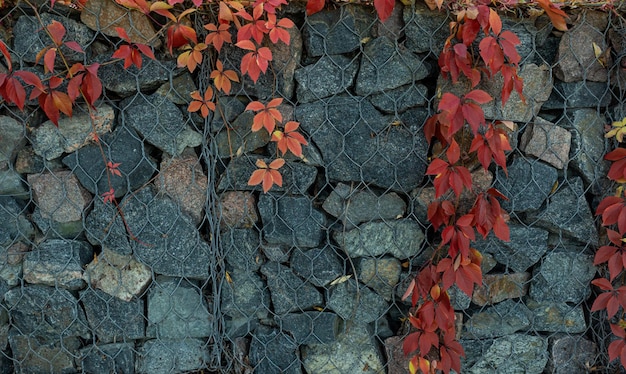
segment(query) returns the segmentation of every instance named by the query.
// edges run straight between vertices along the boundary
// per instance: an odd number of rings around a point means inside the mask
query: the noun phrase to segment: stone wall
[[[370,8],[348,5],[306,17],[300,4],[285,9],[301,28],[291,32],[291,46],[273,46],[274,70],[255,84],[246,79],[234,88],[235,94],[218,98],[218,114],[206,121],[185,111],[191,90],[207,87],[202,73],[191,77],[163,54],[157,61],[144,61],[144,68],[124,70],[120,62],[99,68],[106,92],[94,121],[106,156],[118,165],[122,176],[107,180],[101,149],[92,142],[90,118],[84,107],[55,127],[34,110],[24,115],[3,104],[0,119],[0,292],[2,303],[0,318],[0,372],[169,373],[208,370],[238,373],[407,373],[401,346],[409,305],[400,300],[410,278],[431,255],[432,230],[424,217],[435,192],[424,174],[431,151],[421,129],[443,92],[460,90],[439,78],[436,58],[447,36],[447,16],[422,7],[398,7],[385,25],[377,21]],[[594,249],[601,243],[592,209],[607,191],[604,125],[625,115],[620,58],[626,51],[626,33],[604,12],[578,11],[568,33],[553,32],[547,18],[504,20],[504,26],[520,36],[525,103],[514,93],[504,108],[498,100],[502,81],[487,78],[481,87],[497,99],[484,107],[487,118],[512,122],[508,128],[513,149],[508,155],[508,176],[500,169],[473,172],[478,190],[494,186],[510,198],[502,206],[510,213],[511,243],[490,237],[475,244],[483,254],[484,284],[469,298],[455,288],[451,291],[465,353],[463,372],[585,373],[590,366],[605,366],[603,325],[595,325],[589,314]],[[243,111],[248,101],[283,96],[282,117],[299,121],[310,143],[301,159],[290,158],[283,169],[284,183],[266,194],[246,183],[257,159],[277,154],[267,135],[249,132],[253,114]],[[106,27],[119,10],[106,0],[90,0],[84,13],[42,14],[43,21],[59,20],[87,51],[87,61],[107,61],[113,51]],[[12,53],[42,77],[43,68],[33,64],[43,36],[34,18],[23,9],[14,13]],[[233,69],[242,57],[238,49],[225,45],[224,60]],[[592,45],[612,49],[615,61],[598,61]],[[103,202],[100,196],[113,186],[120,209]],[[150,39],[151,26],[134,20],[134,31]]]

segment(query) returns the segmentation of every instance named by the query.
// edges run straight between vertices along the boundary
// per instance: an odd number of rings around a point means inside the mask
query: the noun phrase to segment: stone
[[[295,79],[298,84],[297,91],[297,99],[299,103],[306,103],[315,101],[330,96],[341,93],[346,92],[353,83],[359,67],[358,61],[354,59],[340,55],[325,55],[316,62],[310,65],[307,65],[295,71]]]
[[[263,326],[259,326],[254,333],[250,346],[249,359],[251,364],[258,373],[271,373],[302,374],[298,346],[294,339],[278,330],[270,327]]]
[[[364,285],[358,285],[354,279],[349,279],[345,281],[327,289],[327,306],[345,320],[355,321],[361,324],[365,324],[376,321],[384,315],[388,307],[387,302],[380,296]]]
[[[507,299],[520,298],[526,295],[528,291],[528,284],[530,277],[530,273],[515,273],[511,274],[487,274],[483,276],[483,285],[476,287],[472,297],[472,302],[478,305],[483,306],[489,304],[495,304]]]
[[[358,49],[361,45],[362,39],[370,36],[372,27],[375,23],[375,17],[371,9],[356,5],[351,4],[332,10],[316,13],[306,17],[303,35],[304,44],[308,56],[315,57],[326,55],[336,55],[348,53]]]
[[[399,336],[393,336],[388,338],[384,342],[384,346],[387,359],[387,370],[389,373],[400,374],[410,374],[410,372],[407,363],[407,358],[404,352],[403,345],[404,339]]]
[[[152,273],[148,267],[137,261],[132,256],[126,255],[122,255],[104,248],[101,255],[87,266],[84,273],[84,280],[94,288],[99,289],[108,294],[128,302],[141,295],[152,279]]]
[[[291,249],[289,246],[278,244],[269,244],[262,241],[261,248],[263,253],[268,260],[281,263],[285,263],[289,261],[289,257],[291,253]]]
[[[224,319],[225,335],[230,339],[235,339],[242,338],[248,335],[254,331],[260,324],[258,319],[250,318],[240,318],[242,317],[234,318],[225,315]]]
[[[515,157],[507,168],[508,175],[502,170],[497,170],[494,186],[510,200],[502,201],[500,206],[507,211],[524,212],[539,209],[551,193],[554,186],[557,181],[558,174],[556,169],[539,161],[529,159],[522,157]]]
[[[35,153],[49,161],[58,158],[64,153],[71,153],[93,142],[93,136],[94,130],[99,137],[111,131],[115,116],[114,110],[111,106],[104,104],[99,104],[96,112],[91,115],[88,108],[81,106],[81,110],[75,110],[72,117],[68,117],[62,116],[58,122],[58,126],[50,121],[45,122],[33,130],[30,138],[33,149]]]
[[[95,31],[100,32],[108,36],[119,37],[116,28],[120,27],[126,30],[131,43],[149,44],[156,48],[160,46],[160,40],[157,36],[148,16],[137,10],[132,10],[118,6],[112,2],[104,0],[94,0],[87,3],[80,13],[80,19],[86,26]],[[147,58],[143,56],[144,62]]]
[[[295,274],[290,268],[275,262],[270,262],[265,264],[261,268],[261,272],[266,278],[267,283],[270,292],[274,313],[280,316],[290,312],[299,312],[312,309],[323,305],[323,298],[321,293],[312,285],[305,282]]]
[[[228,96],[218,96],[216,100],[216,109],[211,120],[211,132],[217,132],[230,126],[231,122],[245,111],[245,106],[243,102],[236,97]]]
[[[11,265],[17,265],[22,262],[25,255],[31,248],[30,246],[21,242],[16,242],[9,246],[6,251],[5,256],[1,259],[5,261],[6,264]],[[2,283],[0,280],[0,295],[2,292]]]
[[[59,344],[63,338],[72,337],[90,338],[90,333],[85,315],[77,300],[69,291],[59,288],[37,285],[28,285],[11,289],[4,295],[13,326],[23,335],[47,343]]]
[[[81,343],[79,339],[75,337],[64,338],[63,343],[59,342],[49,342],[40,340],[35,337],[30,336],[21,331],[16,331],[14,329],[9,337],[9,341],[13,355],[12,359],[14,363],[16,373],[75,373],[74,358]]]
[[[576,252],[568,252],[559,250],[547,254],[541,264],[541,265],[535,268],[531,282],[529,294],[531,298],[539,302],[567,302],[576,304],[580,303],[588,298],[591,292],[590,283],[594,277],[596,269],[593,265],[593,260],[591,256]]]
[[[23,279],[23,268],[21,260],[17,264],[10,251],[13,246],[21,244],[21,242],[15,242],[10,247],[4,245],[0,246],[0,280],[1,280],[11,286],[17,286]]]
[[[256,198],[251,192],[239,191],[226,191],[219,195],[219,202],[221,210],[220,223],[220,229],[225,230],[239,228],[252,228],[259,219],[256,207]]]
[[[218,191],[234,190],[261,191],[262,189],[261,185],[251,186],[247,183],[251,175],[257,168],[255,161],[262,158],[254,155],[249,157],[239,157],[232,159],[228,165],[226,170],[221,176],[218,185]],[[279,192],[284,191],[296,194],[304,194],[314,182],[317,175],[317,168],[299,162],[287,161],[284,166],[280,169],[283,179],[282,186],[273,185],[272,192]],[[269,164],[272,160],[263,159]]]
[[[421,184],[426,168],[428,145],[421,130],[391,125],[392,119],[382,115],[365,99],[358,97],[342,97],[335,97],[330,103],[318,102],[300,105],[296,109],[296,116],[304,129],[321,151],[326,167],[326,177],[332,181],[368,183],[387,189],[402,191],[409,191]],[[412,170],[407,174],[405,170]]]
[[[385,36],[392,40],[396,40],[404,36],[404,30],[405,26],[403,18],[403,14],[405,6],[400,3],[401,2],[396,1],[392,11],[388,18],[384,22],[379,20],[373,29],[373,33],[375,37],[381,36]]]
[[[173,156],[179,156],[186,147],[196,147],[202,143],[202,135],[190,128],[185,122],[183,115],[176,105],[167,99],[157,94],[151,94],[140,98],[126,99],[120,103],[121,110],[125,123],[131,126],[151,144]]]
[[[184,151],[182,155],[178,157],[172,158],[165,156],[160,165],[159,179],[155,182],[159,191],[164,193],[179,205],[181,211],[191,217],[194,223],[198,226],[202,221],[204,217],[203,212],[207,195],[208,179],[197,156],[191,151]]]
[[[36,62],[38,53],[45,48],[54,44],[48,36],[43,28],[48,26],[54,21],[61,23],[67,31],[63,40],[76,42],[85,52],[95,38],[94,32],[84,25],[70,18],[60,16],[42,12],[39,16],[40,20],[34,16],[23,15],[18,18],[12,30],[14,37],[13,50],[23,61],[32,63]],[[65,46],[61,46],[61,51],[68,63],[80,62],[84,62],[84,54],[73,50]],[[39,63],[44,63],[40,59]]]
[[[27,180],[33,191],[33,197],[40,211],[42,218],[61,223],[66,223],[76,221],[82,221],[84,211],[92,199],[91,195],[80,185],[76,176],[68,171],[58,171],[56,172],[40,174],[31,174],[27,176]]]
[[[131,255],[133,250],[127,236],[127,229],[122,220],[117,219],[118,212],[113,204],[104,203],[101,199],[95,199],[93,203],[93,209],[86,218],[85,223],[85,233],[88,240],[93,246],[101,246],[106,250],[122,255]]]
[[[218,156],[224,158],[232,157],[253,151],[268,144],[271,138],[268,132],[264,129],[260,131],[252,132],[251,127],[255,115],[252,111],[247,111],[242,113],[224,129],[217,133],[215,140],[217,147]]]
[[[542,109],[562,109],[585,108],[608,107],[611,102],[611,95],[607,85],[601,82],[584,81],[568,82],[563,82],[559,80],[555,80],[553,90],[549,100],[543,104]]]
[[[306,311],[308,312],[286,314],[282,316],[275,316],[274,318],[281,331],[286,331],[290,333],[298,345],[319,344],[328,344],[336,341],[344,329],[344,325],[343,321],[337,314],[328,312]]]
[[[98,342],[103,343],[107,343],[138,339],[143,339],[145,335],[144,301],[140,299],[129,301],[125,301],[101,291],[88,288],[80,293],[80,299],[83,305],[89,325]]]
[[[532,300],[527,300],[526,304],[532,313],[532,330],[536,331],[553,333],[554,332],[561,332],[570,334],[583,333],[587,330],[584,311],[582,305],[575,306],[571,306],[565,303],[540,302],[536,302]]]
[[[307,281],[318,287],[325,287],[334,280],[344,275],[344,266],[343,262],[338,255],[337,249],[329,245],[319,248],[308,249],[294,248],[293,253],[291,256],[290,265],[294,272]]]
[[[538,117],[532,123],[528,124],[522,136],[520,144],[520,148],[526,155],[530,155],[548,163],[558,169],[562,169],[569,164],[569,156],[572,136],[570,132],[563,128]]]
[[[419,2],[415,2],[410,6],[404,6],[403,19],[405,23],[406,48],[416,53],[430,53],[434,56],[439,56],[443,48],[448,35],[449,22],[452,21],[445,12],[430,9],[423,3]]]
[[[384,363],[380,352],[378,349],[376,340],[370,330],[362,324],[351,324],[339,338],[336,342],[325,344],[313,344],[301,346],[302,364],[307,374],[340,374],[354,372],[369,374],[379,373],[384,372]]]
[[[96,145],[85,146],[63,158],[63,162],[76,176],[84,188],[93,194],[99,196],[113,188],[116,198],[120,198],[130,190],[135,190],[148,182],[158,167],[149,155],[148,151],[134,130],[120,125],[113,133],[105,135],[101,138],[101,144],[107,157],[106,161],[102,158],[101,149]],[[117,169],[123,175],[107,179],[107,172],[106,162],[111,162],[120,163]]]
[[[527,219],[531,222],[535,222],[536,226],[540,227],[555,233],[561,233],[566,236],[573,238],[583,243],[598,244],[598,233],[595,228],[593,215],[585,197],[585,192],[581,178],[577,177],[565,181],[557,191],[549,199],[545,210],[531,214]]]
[[[31,146],[24,146],[17,151],[17,155],[15,160],[14,169],[18,174],[36,174],[48,171],[56,171],[62,169],[63,165],[59,159],[48,161],[35,154]]]
[[[406,204],[402,198],[393,192],[383,194],[379,195],[370,190],[354,190],[349,186],[342,183],[338,183],[325,200],[322,206],[325,211],[335,217],[341,220],[346,227],[351,228],[361,223],[376,220],[392,220],[404,215],[406,211]]]
[[[549,353],[548,370],[553,373],[558,374],[584,374],[589,372],[589,368],[598,359],[598,349],[596,344],[581,335],[574,335],[558,334],[549,338]]]
[[[356,79],[355,90],[357,95],[364,96],[397,88],[402,86],[422,79],[429,75],[430,71],[430,66],[417,56],[401,47],[397,46],[395,42],[385,37],[379,37],[371,41],[364,46],[360,69]]]
[[[9,196],[21,199],[28,199],[30,194],[28,189],[25,184],[22,176],[15,171],[10,169],[0,170],[0,194],[5,196]]]
[[[392,257],[377,258],[363,257],[356,260],[356,271],[358,275],[358,279],[364,284],[375,291],[387,301],[391,301],[393,297],[393,289],[398,284],[402,268],[400,261]]]
[[[224,314],[231,317],[248,319],[263,318],[267,317],[270,309],[270,294],[268,289],[258,274],[238,269],[234,269],[229,272],[231,281],[223,286],[221,296],[221,307]]]
[[[21,124],[11,117],[2,115],[0,118],[0,132],[2,135],[0,138],[0,164],[9,162],[14,160],[14,158],[18,152],[26,142],[25,133],[25,126]]]
[[[511,374],[523,372],[529,374],[538,374],[542,373],[548,361],[547,346],[546,338],[536,336],[519,334],[512,334],[494,340],[492,344],[484,351],[483,355],[467,372],[473,374],[492,372]]]
[[[83,371],[91,373],[133,373],[135,366],[135,353],[134,344],[130,343],[113,343],[111,344],[100,344],[88,346],[79,350],[80,357],[79,361]]]
[[[251,271],[257,271],[260,267],[263,261],[260,252],[261,237],[259,231],[254,228],[249,229],[230,229],[223,231],[220,235],[220,241],[226,262],[234,268]]]
[[[147,340],[139,347],[137,356],[136,369],[136,374],[166,374],[176,372],[185,372],[196,371],[205,368],[210,359],[206,341],[198,339],[170,340],[158,340]]]
[[[101,65],[98,72],[104,88],[117,94],[121,97],[125,98],[135,94],[139,89],[139,92],[148,92],[156,90],[163,84],[169,81],[171,77],[181,74],[184,70],[177,69],[175,60],[154,60],[145,58],[140,70],[134,65],[125,70],[122,61],[114,63]],[[95,59],[101,63],[107,62],[112,60],[111,55],[107,53]],[[155,96],[161,97],[159,94]]]
[[[597,82],[606,82],[608,78],[608,73],[606,68],[600,63],[596,57],[594,49],[594,43],[603,51],[608,48],[605,36],[605,32],[608,22],[608,16],[602,12],[589,10],[583,10],[577,19],[573,27],[563,34],[559,46],[554,73],[557,78],[565,82],[572,82],[586,80]]]
[[[197,87],[190,73],[186,72],[161,85],[155,93],[178,105],[184,105],[186,106],[192,101],[191,96],[192,91],[197,91]]]
[[[466,294],[462,290],[461,291],[455,283],[451,288],[448,289],[448,293],[450,298],[451,304],[454,310],[465,310],[469,308],[472,300],[471,297]],[[409,303],[412,301],[408,298],[404,301]],[[397,292],[396,295],[401,297],[403,295],[397,295]],[[406,292],[406,286],[404,290]]]
[[[475,313],[463,324],[463,330],[461,336],[465,339],[479,339],[500,337],[509,335],[519,331],[528,329],[533,327],[532,322],[532,315],[528,308],[520,301],[507,300],[503,302]]]
[[[572,146],[570,152],[571,164],[574,170],[578,171],[586,183],[591,185],[593,193],[600,195],[604,193],[606,189],[602,187],[602,180],[605,179],[608,172],[610,163],[603,158],[603,155],[609,152],[609,148],[604,137],[604,126],[606,123],[606,117],[598,112],[594,109],[576,109],[578,110],[569,111],[562,117],[558,124],[572,132]]]
[[[358,228],[344,232],[340,231],[333,232],[333,237],[348,256],[352,257],[377,256],[388,254],[402,260],[418,255],[422,250],[422,244],[424,240],[424,234],[419,224],[415,221],[407,219],[386,222],[374,221],[361,224]]]
[[[207,303],[198,285],[183,279],[176,278],[158,277],[148,291],[147,308],[147,323],[146,336],[161,339],[181,339],[211,337],[213,333],[213,316],[209,312]]]
[[[4,222],[0,227],[0,248],[6,245],[21,239],[28,242],[35,234],[33,226],[24,215],[25,211],[23,204],[10,197],[0,196],[0,222]]]
[[[275,244],[282,244],[310,248],[318,246],[321,242],[326,228],[326,218],[322,212],[313,207],[311,199],[305,196],[300,197],[280,196],[272,194],[264,194],[259,197],[258,208],[263,224],[263,234],[264,238],[268,243]]]
[[[410,84],[369,96],[370,102],[378,109],[383,112],[392,114],[405,112],[406,110],[416,106],[422,106],[426,104],[428,96],[427,87],[421,84]]]
[[[491,253],[497,261],[515,272],[524,272],[539,261],[546,252],[548,248],[548,231],[535,227],[530,227],[512,222],[508,223],[510,234],[510,241],[506,242],[499,239],[492,234],[489,235],[486,240],[479,240],[473,244],[483,255]]]
[[[77,290],[82,288],[86,285],[82,278],[84,267],[94,258],[93,249],[88,243],[82,241],[50,239],[38,245],[33,251],[26,253],[23,265],[23,274],[24,280],[32,284],[38,284],[65,288],[71,290]]]

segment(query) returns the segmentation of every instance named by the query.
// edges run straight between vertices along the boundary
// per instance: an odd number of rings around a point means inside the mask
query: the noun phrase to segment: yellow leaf
[[[602,55],[602,49],[594,42],[592,42],[592,44],[594,52],[595,57],[598,58]]]
[[[330,287],[331,286],[343,283],[352,277],[352,275],[345,275],[336,279],[330,283]]]

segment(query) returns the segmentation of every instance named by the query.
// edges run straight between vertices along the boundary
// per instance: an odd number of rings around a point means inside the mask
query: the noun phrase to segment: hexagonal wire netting
[[[302,3],[289,4],[280,13],[296,22],[288,44],[271,46],[274,58],[268,73],[255,83],[246,78],[228,96],[218,95],[215,114],[206,119],[186,111],[192,90],[206,91],[215,56],[209,52],[194,75],[178,67],[153,27],[163,20],[123,9],[110,0],[89,0],[84,10],[36,1],[5,2],[0,12],[0,35],[11,51],[14,67],[49,78],[35,57],[50,43],[42,28],[54,20],[66,26],[66,40],[78,41],[85,53],[62,49],[69,63],[98,64],[104,91],[95,116],[82,104],[75,107],[72,120],[63,116],[57,129],[30,100],[23,111],[3,102],[0,107],[0,293],[3,301],[0,316],[0,372],[40,373],[407,373],[407,362],[401,347],[410,305],[400,299],[411,277],[431,257],[436,236],[426,219],[426,206],[435,197],[432,183],[424,174],[429,157],[438,150],[425,142],[423,126],[443,92],[455,89],[439,77],[437,59],[448,32],[448,15],[428,10],[421,2],[405,7],[398,3],[389,21],[380,24],[370,7],[347,3],[307,17]],[[458,319],[459,337],[466,351],[462,372],[580,373],[621,371],[606,353],[611,337],[605,314],[588,312],[594,299],[590,281],[605,270],[593,267],[593,254],[605,238],[593,213],[600,199],[612,193],[603,156],[614,144],[604,139],[605,126],[626,116],[625,82],[626,24],[620,12],[603,12],[592,7],[572,9],[569,32],[554,31],[547,17],[504,18],[504,27],[519,35],[526,104],[514,93],[509,104],[485,106],[487,118],[506,120],[513,149],[508,155],[508,177],[500,168],[474,172],[476,190],[494,186],[510,198],[502,206],[510,213],[511,243],[489,237],[474,244],[483,254],[484,285],[469,298],[457,289],[450,290]],[[253,113],[244,109],[250,101],[277,98],[284,99],[279,108],[285,122],[297,119],[309,143],[302,158],[287,157],[282,184],[267,193],[246,184],[257,160],[275,158],[278,150],[267,134],[250,132]],[[133,39],[153,44],[157,59],[144,59],[142,69],[108,62],[120,41],[113,28],[124,26]],[[228,44],[219,56],[227,69],[237,69],[243,53]],[[201,10],[193,19],[198,30],[216,15]],[[492,79],[480,86],[499,100],[499,82]],[[104,203],[103,195],[113,187],[118,205]],[[462,197],[461,206],[473,203],[470,196]]]

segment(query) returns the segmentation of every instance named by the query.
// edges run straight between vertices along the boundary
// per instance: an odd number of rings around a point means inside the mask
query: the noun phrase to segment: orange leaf
[[[566,20],[566,18],[569,18],[566,13],[562,10],[558,8],[549,0],[537,0],[540,6],[546,13],[550,19],[552,23],[555,28],[561,31],[568,31]]]

